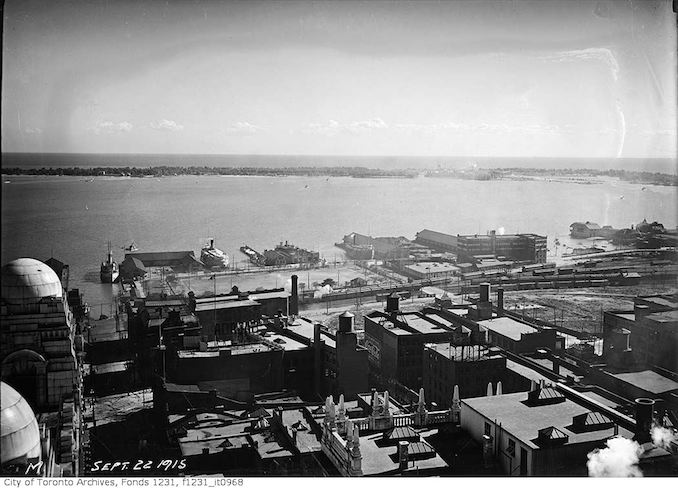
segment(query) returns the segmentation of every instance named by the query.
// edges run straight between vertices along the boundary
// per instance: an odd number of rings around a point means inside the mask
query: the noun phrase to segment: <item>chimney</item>
[[[555,358],[552,358],[552,372],[558,375],[560,374],[560,365]]]
[[[298,315],[298,277],[296,274],[291,276],[291,294],[289,306],[289,315],[296,316]]]
[[[634,439],[636,441],[641,445],[652,440],[650,432],[652,426],[655,402],[653,399],[645,398],[637,398],[635,401],[636,410],[635,417],[636,425]]]
[[[489,300],[490,292],[490,283],[481,283],[480,286],[480,303],[485,303],[491,301]]]
[[[409,441],[399,441],[398,445],[398,449],[399,469],[403,470],[407,469],[408,465],[408,457]]]
[[[491,253],[496,256],[496,231],[494,230],[493,229],[490,233],[491,249]]]
[[[497,291],[497,313],[500,317],[501,316],[503,315],[504,305],[504,289],[502,288],[498,288]]]
[[[650,307],[647,305],[636,305],[634,308],[635,316],[635,320],[638,321],[642,319],[644,317],[651,313]]]

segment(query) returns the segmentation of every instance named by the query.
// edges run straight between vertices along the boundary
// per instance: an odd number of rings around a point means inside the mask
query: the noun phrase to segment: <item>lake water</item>
[[[133,178],[99,177],[95,178],[10,176],[2,179],[2,265],[18,257],[32,257],[43,260],[52,256],[70,265],[70,286],[83,289],[87,301],[93,305],[111,302],[112,286],[99,283],[99,266],[106,253],[108,240],[112,242],[115,258],[119,263],[124,255],[123,247],[134,241],[142,251],[175,250],[195,250],[197,257],[205,237],[215,237],[217,246],[237,261],[247,261],[238,248],[245,243],[260,251],[271,248],[284,239],[301,247],[317,250],[329,261],[344,256],[333,244],[352,231],[379,236],[403,236],[414,239],[415,233],[425,228],[456,234],[486,233],[490,229],[504,228],[506,233],[529,232],[548,235],[550,248],[555,238],[567,236],[571,222],[588,220],[617,227],[627,227],[644,219],[661,221],[666,227],[676,228],[677,188],[634,184],[608,179],[596,184],[538,181],[479,181],[429,178],[403,179],[377,179],[302,177],[246,177],[184,176],[160,178]]]

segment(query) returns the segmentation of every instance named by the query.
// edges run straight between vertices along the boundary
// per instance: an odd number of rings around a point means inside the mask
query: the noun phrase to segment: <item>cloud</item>
[[[162,119],[157,122],[152,122],[148,125],[155,130],[166,131],[170,131],[174,132],[183,130],[184,126],[172,120]]]
[[[394,125],[394,129],[410,134],[442,134],[451,132],[462,133],[481,133],[504,134],[547,134],[570,132],[569,128],[561,127],[557,125],[547,124],[533,124],[513,125],[482,122],[474,124],[450,122],[435,124],[398,124]]]
[[[237,134],[254,134],[263,130],[265,130],[261,127],[247,122],[237,122],[230,125],[226,128],[226,133]]]
[[[89,129],[96,135],[105,134],[114,134],[125,133],[130,132],[133,128],[133,124],[126,121],[118,122],[118,123],[110,121],[98,121],[93,128]]]
[[[368,133],[389,128],[389,125],[381,118],[367,119],[369,120],[355,121],[345,123],[341,123],[334,120],[330,120],[326,123],[312,123],[307,125],[302,132],[329,136],[333,136],[342,133],[357,135]]]
[[[607,65],[611,73],[614,80],[618,81],[619,65],[613,52],[607,48],[597,48],[589,48],[577,50],[562,51],[540,56],[539,59],[549,61],[566,62],[582,60],[595,60],[600,61]]]
[[[30,134],[38,134],[38,135],[42,133],[42,129],[38,128],[28,127],[27,126],[24,130],[25,133]]]

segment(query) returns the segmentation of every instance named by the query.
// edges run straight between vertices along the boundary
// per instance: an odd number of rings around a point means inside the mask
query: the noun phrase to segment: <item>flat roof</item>
[[[538,436],[538,430],[550,427],[555,427],[570,437],[566,445],[586,442],[601,441],[612,436],[614,432],[612,427],[602,430],[577,433],[567,428],[572,425],[573,417],[590,412],[590,409],[579,404],[566,397],[565,402],[535,406],[529,406],[524,403],[528,396],[528,392],[517,393],[462,399],[461,402],[491,421],[501,425],[504,430],[517,439],[534,449],[541,447],[534,443]],[[633,433],[619,426],[619,434],[628,438],[632,437]]]
[[[435,311],[430,311],[426,312],[422,312],[428,319],[434,320],[451,329],[456,329],[459,325],[442,316],[442,315]],[[452,299],[452,295],[447,294],[451,300]]]
[[[533,369],[511,360],[507,358],[506,365],[507,369],[508,369],[523,377],[533,381],[538,384],[542,381],[548,382],[551,380]]]
[[[311,340],[312,342],[314,335],[314,324],[308,320],[298,317],[292,322],[287,324],[286,329],[292,332],[300,335]],[[325,345],[331,348],[336,348],[336,342],[334,338],[330,336],[327,332],[321,329],[321,340],[324,341]],[[283,338],[287,339],[285,335]]]
[[[212,301],[200,303],[196,303],[196,307],[195,311],[198,312],[217,310],[240,308],[255,306],[260,306],[260,303],[249,299],[245,300],[229,301]]]
[[[405,268],[416,272],[423,273],[450,272],[455,272],[460,270],[457,266],[448,263],[430,262],[419,262],[417,263],[405,266]]]
[[[457,346],[446,343],[429,343],[424,346],[435,351],[448,359],[455,361],[480,361],[503,356],[496,354],[490,354],[490,351],[488,347],[480,345]]]
[[[155,307],[176,306],[180,306],[185,305],[185,300],[176,298],[178,299],[158,300],[149,300],[145,301],[145,307]]]
[[[234,423],[229,425],[216,426],[207,424],[203,427],[187,429],[186,435],[178,439],[179,446],[183,455],[187,456],[203,454],[203,449],[208,449],[209,454],[212,454],[226,450],[250,445],[245,428],[250,426],[250,421]]]
[[[312,340],[314,336],[314,325],[311,321],[301,318],[295,318],[292,322],[288,322],[286,329]]]
[[[509,317],[504,316],[486,320],[479,321],[478,324],[487,329],[498,334],[517,341],[521,339],[521,334],[525,334],[538,332],[538,330],[534,327],[515,320]]]
[[[281,445],[277,440],[275,435],[269,432],[259,432],[251,434],[252,440],[256,442],[256,449],[259,455],[263,459],[293,457],[293,453]]]
[[[438,325],[427,319],[418,313],[412,314],[403,314],[403,317],[408,326],[423,334],[433,334],[437,333],[450,332],[450,330],[441,325]]]
[[[297,431],[296,446],[301,453],[316,452],[321,451],[320,442],[316,435],[312,431],[308,419],[306,419],[303,413],[303,409],[283,410],[282,415],[283,424],[289,429],[295,428]]]
[[[366,435],[360,437],[360,449],[362,456],[361,466],[363,475],[368,476],[373,475],[402,473],[397,471],[399,464],[397,456],[394,456],[398,449],[398,445],[384,446],[380,446],[374,441],[380,441],[383,437],[383,433],[379,432],[374,434]],[[415,473],[421,470],[434,469],[443,469],[449,466],[436,452],[434,456],[427,459],[410,458],[407,468],[404,473]],[[427,436],[438,432],[436,430],[426,431]],[[425,442],[424,432],[420,432],[420,439]],[[430,447],[435,451],[428,443],[425,444]]]
[[[219,357],[221,351],[230,350],[232,356],[235,355],[249,354],[266,352],[273,350],[270,346],[264,343],[251,343],[247,344],[242,344],[218,347],[218,349],[205,351],[191,350],[178,350],[177,353],[178,358],[182,359]]]
[[[290,293],[286,291],[272,291],[270,292],[262,292],[250,293],[249,298],[256,301],[260,299],[262,300],[269,299],[282,298],[286,299],[290,297]]]
[[[615,377],[632,385],[655,394],[659,394],[675,390],[678,390],[678,382],[674,381],[659,374],[651,370],[645,370],[636,372],[613,374]]]
[[[268,330],[266,334],[265,339],[275,343],[284,348],[285,351],[303,350],[310,347],[294,339]]]

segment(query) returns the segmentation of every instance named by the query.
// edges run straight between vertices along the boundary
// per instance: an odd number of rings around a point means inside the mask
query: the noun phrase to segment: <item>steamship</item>
[[[214,239],[210,237],[209,242],[206,246],[202,248],[201,253],[201,260],[206,266],[211,267],[216,267],[225,268],[229,265],[229,260],[228,255],[219,249],[214,247]]]
[[[108,243],[108,249],[107,260],[101,263],[100,272],[100,276],[101,282],[106,283],[113,283],[118,278],[119,274],[118,264],[113,260],[110,240]]]

